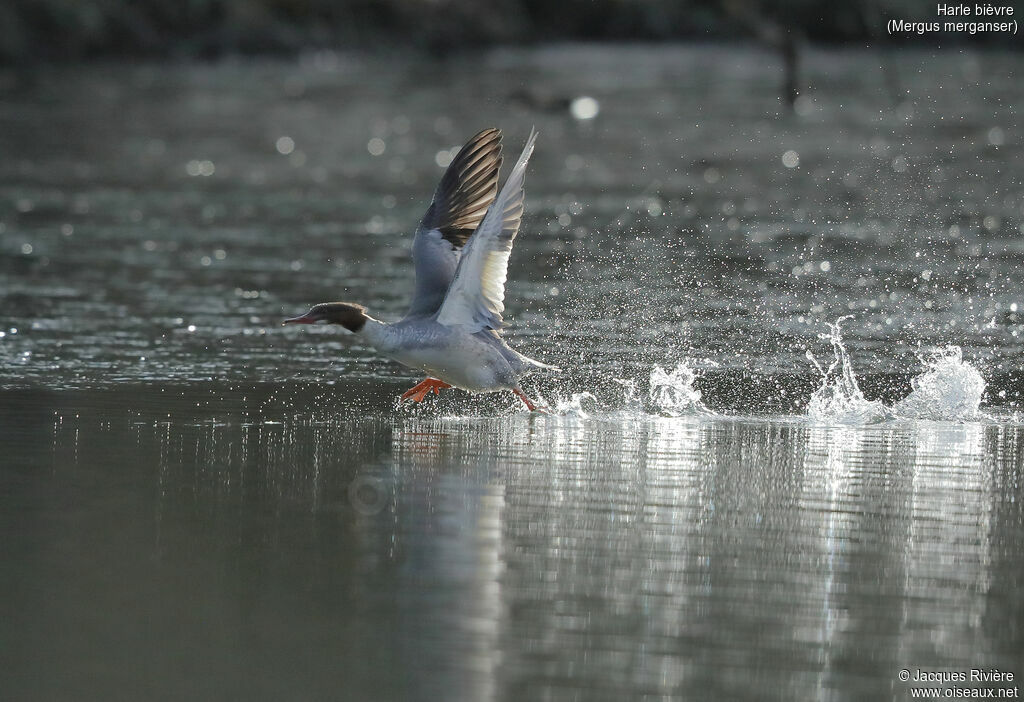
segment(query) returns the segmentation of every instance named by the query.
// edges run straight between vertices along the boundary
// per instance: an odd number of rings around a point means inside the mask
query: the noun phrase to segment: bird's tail
[[[543,370],[555,372],[562,372],[562,369],[556,366],[544,363],[520,354],[519,355],[520,359],[525,367],[524,372],[530,372],[536,370]]]

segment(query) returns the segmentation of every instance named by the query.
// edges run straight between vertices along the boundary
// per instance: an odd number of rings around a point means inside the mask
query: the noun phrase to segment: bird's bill
[[[305,314],[297,317],[285,319],[283,324],[312,324],[320,320],[309,312]]]

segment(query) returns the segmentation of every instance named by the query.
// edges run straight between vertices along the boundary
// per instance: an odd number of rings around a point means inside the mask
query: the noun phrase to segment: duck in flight
[[[537,369],[557,369],[516,352],[501,338],[508,259],[524,213],[524,176],[537,134],[533,131],[499,194],[497,187],[501,156],[501,131],[493,128],[479,132],[455,156],[442,178],[414,237],[415,290],[409,311],[401,321],[391,324],[372,319],[362,305],[346,302],[331,302],[314,305],[305,315],[285,320],[286,324],[334,323],[360,335],[383,356],[426,373],[428,377],[400,397],[420,402],[429,394],[451,386],[478,393],[511,390],[533,411],[537,407],[522,390],[518,379]]]

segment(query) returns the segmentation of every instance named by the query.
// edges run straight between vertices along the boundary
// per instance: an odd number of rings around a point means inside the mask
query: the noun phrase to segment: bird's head
[[[312,324],[322,321],[333,324],[339,324],[352,332],[357,333],[362,330],[368,318],[365,307],[359,304],[344,302],[318,303],[305,314],[301,316],[284,320],[284,324]]]

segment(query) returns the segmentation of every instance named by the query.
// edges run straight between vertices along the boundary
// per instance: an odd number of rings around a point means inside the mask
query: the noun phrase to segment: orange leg
[[[452,387],[452,386],[440,380],[429,377],[401,395],[400,401],[411,399],[416,402],[421,402],[432,390],[435,394],[439,394],[439,390]]]
[[[531,412],[537,409],[536,407],[522,391],[518,388],[513,388],[512,390],[526,405]]]

